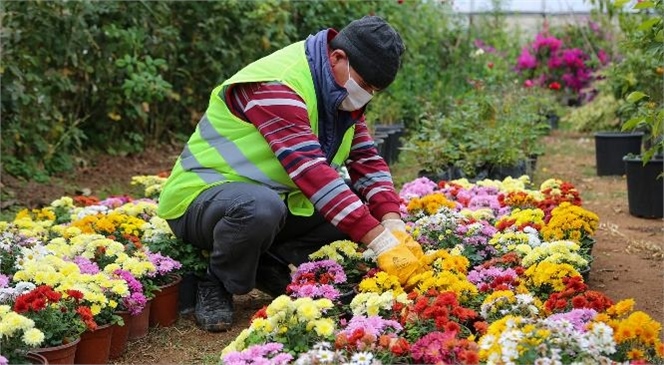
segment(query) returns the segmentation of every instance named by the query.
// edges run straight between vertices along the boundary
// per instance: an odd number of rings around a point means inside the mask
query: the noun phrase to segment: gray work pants
[[[327,222],[317,211],[312,217],[300,217],[290,214],[284,201],[273,190],[260,185],[238,182],[231,182],[212,187],[202,192],[190,205],[184,215],[168,222],[175,235],[186,243],[210,252],[208,272],[212,274],[233,294],[246,294],[255,287],[257,269],[262,257],[269,255],[283,262],[297,265],[308,260],[308,255],[328,243],[349,237]]]

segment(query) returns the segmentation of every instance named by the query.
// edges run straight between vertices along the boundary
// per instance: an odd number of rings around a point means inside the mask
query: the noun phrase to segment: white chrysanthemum
[[[36,287],[34,283],[29,282],[25,281],[19,281],[14,287],[0,288],[0,303],[8,303],[16,299],[20,295],[24,293],[28,292],[32,290]]]
[[[528,235],[528,244],[532,247],[536,247],[541,246],[542,242],[539,237],[539,231],[534,228],[530,226],[526,226],[522,231]]]
[[[76,208],[72,211],[72,220],[79,220],[87,216],[100,214],[104,214],[108,213],[109,209],[107,206],[101,205],[92,205],[84,207]]]
[[[320,341],[322,342],[316,342],[318,343],[314,344],[312,348],[315,350],[328,349],[330,349],[332,346],[330,342],[324,341]]]
[[[491,334],[486,334],[480,338],[480,340],[478,344],[480,349],[486,351],[491,349],[491,348],[494,344],[496,340],[495,336]]]
[[[613,335],[613,329],[608,325],[604,323],[600,322],[592,324],[592,329],[588,332],[592,339],[592,341],[597,347],[600,352],[607,354],[612,354],[616,352],[616,344]]]
[[[335,360],[334,352],[329,350],[320,350],[316,352],[316,357],[319,362],[323,364],[332,364]]]
[[[18,258],[15,263],[15,267],[20,270],[27,264],[34,262],[38,262],[42,260],[48,256],[53,255],[52,251],[41,245],[35,245],[29,248],[27,247],[21,247],[20,252]]]
[[[352,364],[361,365],[371,365],[371,363],[374,357],[372,353],[368,352],[359,352],[354,354],[351,358],[351,362]]]

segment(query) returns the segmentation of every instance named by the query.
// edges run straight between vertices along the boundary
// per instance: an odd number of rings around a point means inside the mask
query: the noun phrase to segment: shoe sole
[[[202,324],[197,322],[197,325],[199,328],[208,332],[224,332],[230,330],[232,327],[232,323],[226,323],[206,324]]]
[[[256,289],[269,296],[273,298],[276,298],[281,295],[285,294],[285,292],[283,293],[278,293],[278,294],[271,290],[257,286]]]

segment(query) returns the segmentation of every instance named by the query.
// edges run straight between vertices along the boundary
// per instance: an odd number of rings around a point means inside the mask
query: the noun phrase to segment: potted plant
[[[622,131],[618,111],[623,101],[617,100],[613,94],[607,90],[606,82],[595,82],[599,92],[590,102],[570,110],[561,120],[565,125],[569,125],[571,130],[578,132],[594,132],[596,164],[596,175],[601,176],[624,175],[625,171],[623,157],[630,153],[638,154],[641,149],[643,132]]]
[[[173,234],[167,222],[160,217],[154,216],[148,222],[141,237],[141,241],[148,247],[151,252],[157,252],[178,262],[180,266],[170,273],[181,275],[181,279],[178,296],[179,310],[180,314],[188,314],[193,312],[195,306],[198,278],[204,274],[207,267],[207,259],[205,256],[205,252],[190,244],[184,243]]]
[[[539,116],[539,105],[526,93],[501,86],[472,91],[457,99],[447,112],[429,112],[425,113],[404,149],[413,152],[423,169],[419,174],[435,181],[467,178],[472,181],[488,178],[501,180],[508,176],[518,177],[527,173],[527,159],[542,152],[537,147],[537,141],[545,134],[548,129]]]
[[[44,335],[41,347],[31,350],[47,358],[52,363],[73,363],[80,337],[84,331],[96,329],[97,325],[94,319],[90,308],[81,304],[84,294],[76,290],[68,290],[63,293],[56,292],[50,286],[42,285],[30,291],[18,296],[13,303],[13,311],[34,322],[34,327],[40,330]]]
[[[153,282],[158,288],[155,293],[150,313],[150,325],[165,327],[173,325],[176,321],[178,316],[179,290],[182,278],[177,272],[182,266],[179,262],[167,256],[158,253],[148,252],[147,255],[150,262],[155,266],[156,270],[151,276]]]
[[[108,359],[111,360],[117,358],[122,355],[126,348],[127,342],[129,338],[129,330],[131,326],[132,317],[141,314],[148,301],[143,292],[143,286],[129,271],[120,269],[113,270],[113,277],[125,281],[129,290],[126,296],[114,299],[119,303],[115,309],[115,314],[122,319],[114,324],[109,351]]]
[[[454,143],[455,137],[460,134],[459,124],[454,119],[455,115],[451,113],[446,115],[430,106],[425,106],[425,110],[422,114],[402,149],[412,155],[417,162],[420,170],[417,174],[421,177],[426,177],[433,181],[446,180],[452,180],[461,177],[454,167],[454,163],[458,160],[461,152]]]
[[[664,96],[661,91],[664,87],[664,67],[658,63],[664,56],[664,44],[661,39],[661,35],[664,30],[664,0],[638,2],[634,7],[641,16],[636,24],[630,17],[620,23],[626,27],[627,40],[624,44],[625,51],[630,51],[634,55],[641,56],[648,68],[641,72],[643,79],[637,80],[640,89],[632,91],[626,96],[629,118],[621,128],[626,131],[641,131],[645,133],[643,150],[640,154],[625,156],[629,211],[631,215],[647,218],[662,218],[664,197],[663,172],[664,159],[662,155],[664,148]]]
[[[664,148],[664,104],[657,104],[651,101],[646,101],[649,96],[637,91],[628,96],[627,100],[639,105],[638,111],[634,117],[624,124],[623,130],[643,129],[646,134],[643,152],[638,155],[630,154],[624,157],[627,182],[629,213],[634,216],[646,218],[663,218],[664,193],[663,174],[664,159],[662,155]]]
[[[43,332],[36,328],[34,321],[12,310],[10,306],[6,305],[0,305],[0,328],[5,329],[0,337],[2,344],[0,351],[0,363],[7,364],[18,364],[27,363],[27,357],[29,350],[39,347],[43,342],[45,337]]]

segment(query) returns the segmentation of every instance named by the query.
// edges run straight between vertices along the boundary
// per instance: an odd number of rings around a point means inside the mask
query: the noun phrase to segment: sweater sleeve
[[[365,199],[373,216],[379,220],[386,214],[391,212],[396,213],[400,213],[400,199],[395,189],[390,171],[388,166],[384,160],[378,153],[373,139],[370,134],[363,117],[356,125],[355,133],[349,158],[346,163],[353,186]]]
[[[361,200],[346,184],[337,171],[328,164],[317,137],[311,129],[305,102],[295,92],[284,84],[272,82],[237,85],[227,91],[226,99],[234,114],[240,118],[253,124],[264,137],[289,176],[302,192],[314,205],[316,209],[330,222],[357,242],[372,229],[381,223],[372,216],[369,209]]]

